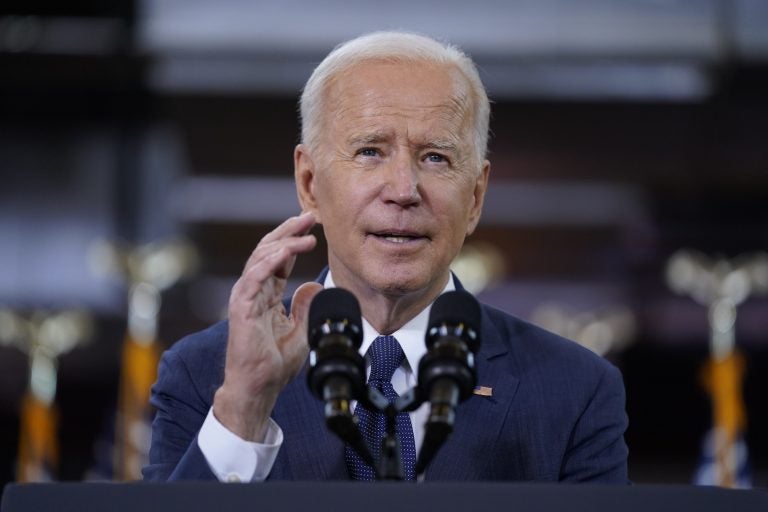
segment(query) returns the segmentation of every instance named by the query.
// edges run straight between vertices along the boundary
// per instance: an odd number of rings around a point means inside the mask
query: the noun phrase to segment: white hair
[[[474,145],[478,164],[486,157],[487,151],[490,110],[490,102],[475,65],[471,59],[456,46],[442,43],[429,37],[413,33],[392,31],[370,33],[338,45],[315,69],[304,87],[300,102],[300,114],[302,125],[302,142],[316,149],[321,130],[324,98],[328,84],[340,73],[358,63],[370,60],[383,60],[389,62],[411,62],[422,61],[455,66],[467,80],[473,105],[474,125]]]

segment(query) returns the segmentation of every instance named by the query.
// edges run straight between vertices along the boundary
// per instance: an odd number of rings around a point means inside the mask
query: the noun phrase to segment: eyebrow
[[[383,132],[374,132],[369,134],[355,135],[348,139],[348,144],[354,146],[360,145],[380,143],[387,140],[388,136]]]
[[[351,136],[347,141],[350,146],[356,146],[372,144],[377,144],[388,141],[390,138],[386,132],[376,132]],[[458,153],[458,145],[453,141],[445,139],[439,139],[415,145],[419,150],[429,149]]]
[[[434,149],[444,151],[453,152],[457,152],[458,150],[457,144],[451,141],[447,140],[434,140],[418,146],[422,149]]]

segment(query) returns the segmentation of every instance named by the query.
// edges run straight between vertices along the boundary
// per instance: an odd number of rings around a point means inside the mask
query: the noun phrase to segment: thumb
[[[309,347],[307,340],[307,320],[310,304],[315,296],[324,288],[319,283],[311,282],[302,284],[296,291],[293,296],[291,306],[291,319],[293,324],[290,335],[286,337],[282,345],[281,350],[287,362],[292,377],[296,375],[305,361]]]
[[[323,290],[323,286],[316,282],[308,282],[301,285],[295,292],[292,299],[291,308],[291,316],[295,327],[306,328],[307,319],[311,302],[318,293]]]

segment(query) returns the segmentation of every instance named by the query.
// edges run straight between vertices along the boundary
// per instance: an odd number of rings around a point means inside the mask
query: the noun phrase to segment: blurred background
[[[297,98],[312,69],[336,43],[374,29],[409,29],[445,39],[464,48],[478,64],[492,100],[491,184],[481,225],[454,266],[457,273],[485,302],[578,340],[613,361],[625,375],[629,420],[630,478],[638,483],[688,483],[718,457],[704,440],[714,423],[731,455],[731,483],[768,487],[768,408],[761,393],[768,388],[768,80],[768,3],[764,0],[583,0],[387,1],[125,0],[60,2],[5,0],[0,8],[0,484],[16,480],[92,480],[136,478],[148,438],[143,407],[159,351],[183,336],[222,318],[230,288],[256,242],[283,219],[299,211],[292,182],[292,150],[298,139]],[[316,251],[299,259],[291,286],[314,278],[325,264],[323,242]]]

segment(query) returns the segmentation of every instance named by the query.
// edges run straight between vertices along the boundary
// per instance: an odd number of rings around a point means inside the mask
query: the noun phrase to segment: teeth
[[[411,239],[409,238],[411,237],[391,236],[384,236],[385,240],[395,243],[404,243]]]

